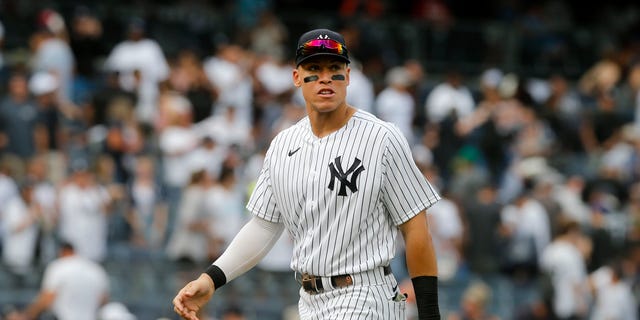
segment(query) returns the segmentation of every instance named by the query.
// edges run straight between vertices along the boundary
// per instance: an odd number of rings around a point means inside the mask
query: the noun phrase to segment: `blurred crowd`
[[[249,216],[243,207],[261,168],[263,158],[273,136],[306,115],[302,100],[292,82],[291,39],[297,38],[274,11],[256,4],[252,24],[238,18],[238,34],[217,33],[208,38],[207,50],[185,46],[170,53],[148,33],[149,21],[142,16],[131,16],[122,23],[121,36],[113,46],[106,46],[104,20],[87,6],[79,6],[66,16],[50,8],[39,9],[23,55],[3,59],[1,42],[12,30],[12,25],[0,25],[0,249],[3,269],[12,277],[5,285],[20,288],[34,272],[40,272],[58,258],[59,245],[69,243],[78,255],[101,265],[109,262],[119,244],[138,252],[160,254],[162,261],[201,270],[222,251]],[[343,33],[353,56],[347,102],[398,126],[412,145],[415,162],[444,198],[427,212],[437,254],[444,313],[448,319],[586,319],[637,319],[640,290],[640,37],[595,57],[591,66],[572,79],[560,70],[536,77],[490,64],[474,75],[452,65],[440,75],[431,75],[421,59],[369,59],[361,24],[343,23],[327,26]],[[287,275],[291,244],[285,235],[259,267],[278,276]],[[423,1],[424,17],[437,30],[455,21],[443,1]],[[364,1],[365,19],[379,18],[384,1]],[[358,1],[343,1],[339,13],[355,21]],[[400,280],[408,278],[401,258],[392,267]]]

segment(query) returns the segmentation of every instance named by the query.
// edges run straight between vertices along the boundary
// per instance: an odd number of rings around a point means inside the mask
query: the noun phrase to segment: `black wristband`
[[[419,320],[440,320],[440,317],[438,301],[438,281],[436,276],[419,276],[411,279],[413,286],[417,305]]]
[[[213,281],[214,285],[214,288],[217,289],[221,287],[225,284],[226,284],[226,276],[222,270],[217,266],[213,264],[212,263],[205,271],[206,274],[210,276]]]

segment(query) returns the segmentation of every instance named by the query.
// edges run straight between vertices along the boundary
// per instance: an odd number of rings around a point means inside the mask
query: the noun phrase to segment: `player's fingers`
[[[189,311],[183,315],[183,318],[187,320],[199,320],[197,316],[195,311]]]
[[[183,315],[187,313],[187,309],[184,304],[183,301],[182,297],[179,293],[179,295],[175,297],[173,301],[174,309],[178,314],[182,316]]]
[[[177,314],[182,318],[183,318],[182,315],[182,313],[180,309],[176,306],[174,306],[174,309],[173,307],[175,313]]]
[[[184,309],[185,308],[179,309],[179,308],[174,306],[174,310],[182,319],[189,320],[198,320],[197,316],[195,311],[191,311]]]
[[[180,295],[179,295],[175,297],[172,302],[174,306],[174,309],[176,309],[176,311],[180,310],[184,308],[182,301],[182,298],[181,300]]]
[[[192,310],[185,305],[185,298],[188,298],[194,295],[192,291],[185,288],[179,292],[177,296],[173,299],[174,311],[184,319],[191,320],[198,320],[197,314],[196,310]]]

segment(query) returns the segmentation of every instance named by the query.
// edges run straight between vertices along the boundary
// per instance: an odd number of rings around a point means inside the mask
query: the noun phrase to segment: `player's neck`
[[[319,138],[324,137],[338,130],[347,124],[352,115],[356,112],[356,109],[346,104],[344,106],[330,112],[323,113],[315,112],[311,112],[308,114],[313,133]]]

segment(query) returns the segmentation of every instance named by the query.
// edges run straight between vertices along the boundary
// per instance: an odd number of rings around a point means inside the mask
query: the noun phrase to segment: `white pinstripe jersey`
[[[395,125],[385,122],[362,110],[358,110],[343,127],[327,136],[318,138],[313,134],[308,117],[278,134],[270,145],[255,189],[246,207],[255,215],[272,222],[282,222],[294,240],[294,248],[291,266],[293,270],[323,276],[357,273],[389,264],[395,252],[395,243],[399,225],[405,222],[441,198],[417,168],[413,159],[406,139]]]

